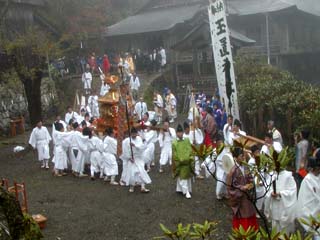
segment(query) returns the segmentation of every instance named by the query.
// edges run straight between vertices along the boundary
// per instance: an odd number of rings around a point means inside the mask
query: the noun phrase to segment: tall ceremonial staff
[[[126,96],[127,98],[127,94],[126,93],[125,100],[125,105],[126,113],[126,117],[128,128],[129,141],[130,143],[131,159],[132,159],[131,162],[134,162],[134,159],[132,147],[131,132],[130,124],[129,115],[128,106]]]
[[[189,114],[191,109],[192,109],[192,122],[194,130],[193,133],[193,144],[197,143],[196,142],[196,112],[195,114],[196,109],[196,105],[194,95],[194,94],[192,91],[190,98],[190,107]]]

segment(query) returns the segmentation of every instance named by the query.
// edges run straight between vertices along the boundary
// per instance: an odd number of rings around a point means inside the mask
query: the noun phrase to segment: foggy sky
[[[316,15],[320,16],[320,0],[282,0],[289,3],[292,3],[297,4],[297,7],[302,10]]]

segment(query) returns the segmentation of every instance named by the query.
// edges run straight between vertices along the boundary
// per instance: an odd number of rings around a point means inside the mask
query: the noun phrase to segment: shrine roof
[[[187,5],[185,6],[161,9],[141,13],[127,18],[113,25],[108,27],[105,33],[105,36],[112,36],[143,33],[150,32],[164,31],[172,28],[176,25],[184,22],[193,18],[201,9],[201,5]]]
[[[229,1],[227,4],[228,9],[228,13],[234,15],[249,15],[263,13],[280,11],[291,7],[295,7],[297,5],[284,0],[252,0],[236,0],[234,1]]]
[[[154,9],[138,12],[138,14],[131,16],[117,23],[106,28],[104,36],[115,36],[154,32],[169,30],[179,23],[183,23],[190,20],[200,12],[206,12],[206,4],[202,4],[200,3],[189,5],[182,5],[164,8]],[[231,1],[227,1],[227,11],[229,15],[240,16],[269,13],[276,12],[288,9],[294,9],[305,12],[309,14],[320,16],[320,4],[315,3],[320,0],[306,0],[302,1],[294,0],[235,0]],[[248,40],[235,33],[234,36],[239,37],[241,41]]]
[[[209,22],[206,20],[200,24],[196,26],[190,31],[179,41],[174,45],[172,47],[173,49],[180,50],[191,48],[192,48],[192,41],[193,39],[197,39],[198,36],[200,31],[209,33]],[[229,28],[229,34],[231,38],[232,39],[240,42],[244,45],[252,44],[256,42],[255,40],[251,39],[239,32],[231,28]]]
[[[13,0],[11,1],[17,4],[23,4],[32,5],[43,6],[44,4],[44,0]],[[4,2],[4,0],[0,0],[0,2]]]

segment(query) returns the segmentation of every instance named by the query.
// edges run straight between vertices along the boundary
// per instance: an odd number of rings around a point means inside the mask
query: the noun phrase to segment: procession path
[[[9,179],[12,185],[13,181],[26,182],[27,195],[30,215],[40,213],[48,217],[47,227],[43,231],[45,239],[54,240],[60,239],[73,240],[93,240],[146,240],[161,235],[160,222],[171,228],[180,222],[184,224],[196,222],[202,223],[206,220],[214,220],[219,221],[218,229],[215,240],[226,239],[231,227],[231,211],[226,202],[215,200],[215,182],[210,178],[205,180],[193,182],[193,194],[192,199],[188,200],[175,192],[175,184],[169,167],[165,168],[165,173],[158,173],[159,147],[156,148],[156,155],[157,165],[150,173],[153,183],[148,187],[152,191],[148,194],[140,194],[138,187],[134,193],[128,193],[128,187],[112,186],[100,180],[92,181],[88,178],[79,179],[70,175],[65,177],[53,177],[50,171],[41,170],[33,152],[28,153],[23,159],[17,159],[12,152],[13,147],[27,142],[30,132],[0,142],[0,177]]]

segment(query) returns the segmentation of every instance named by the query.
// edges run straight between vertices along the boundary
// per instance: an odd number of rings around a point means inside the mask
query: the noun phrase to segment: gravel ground
[[[148,188],[152,191],[148,194],[141,194],[138,187],[134,193],[129,193],[127,187],[113,186],[100,180],[92,181],[88,178],[79,179],[70,175],[58,178],[52,176],[51,171],[41,170],[35,154],[30,152],[22,159],[17,159],[12,152],[13,146],[27,142],[30,132],[16,138],[4,139],[0,145],[1,154],[0,159],[0,176],[9,179],[11,183],[14,181],[26,183],[27,195],[30,215],[40,213],[48,217],[47,227],[42,231],[46,239],[87,240],[91,239],[118,240],[146,240],[162,234],[158,224],[163,223],[171,229],[180,222],[184,224],[195,222],[202,223],[207,220],[219,222],[218,228],[215,239],[226,239],[231,229],[231,211],[226,202],[215,200],[215,183],[212,178],[194,181],[192,199],[188,200],[175,192],[175,182],[172,178],[170,167],[166,168],[164,173],[160,174],[156,165],[150,173],[153,182]],[[156,151],[156,159],[159,160],[159,147]]]

